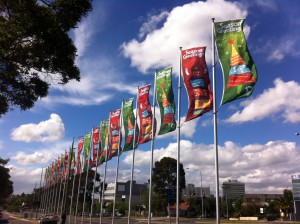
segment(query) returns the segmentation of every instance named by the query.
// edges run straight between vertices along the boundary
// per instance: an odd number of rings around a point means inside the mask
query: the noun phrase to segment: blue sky
[[[218,115],[219,163],[220,183],[234,177],[245,184],[247,193],[281,193],[284,188],[291,188],[291,175],[299,173],[300,155],[299,138],[293,134],[300,130],[300,81],[298,77],[300,52],[300,2],[296,0],[280,1],[273,0],[265,1],[235,1],[213,0],[193,2],[180,0],[172,1],[143,1],[133,0],[124,2],[115,0],[95,0],[93,4],[94,9],[70,34],[78,50],[77,64],[81,71],[81,82],[73,81],[64,86],[52,85],[48,97],[39,100],[31,110],[23,111],[16,109],[8,113],[0,119],[0,157],[10,159],[9,165],[14,184],[15,193],[31,192],[36,182],[39,182],[42,167],[46,167],[72,145],[72,139],[83,135],[108,117],[110,111],[120,108],[122,99],[136,97],[137,87],[152,83],[152,94],[155,69],[161,69],[173,65],[173,82],[176,105],[179,64],[179,46],[185,49],[201,46],[207,46],[206,59],[211,77],[211,18],[222,21],[245,18],[245,30],[249,49],[258,70],[258,81],[251,97],[234,101],[219,107]],[[181,125],[181,161],[185,167],[201,170],[203,178],[203,186],[209,186],[213,194],[215,190],[213,135],[213,115],[211,111],[202,117]],[[149,179],[150,143],[140,145],[136,153],[134,179],[141,183]],[[176,132],[157,138],[154,147],[154,162],[166,156],[177,157]],[[132,152],[128,151],[120,156],[120,166],[119,179],[126,180],[130,178]],[[200,187],[200,176],[197,171],[186,170],[186,181]],[[219,62],[216,75],[217,83],[217,104],[220,104],[223,80]],[[107,181],[112,183],[115,177],[116,157],[108,162]],[[187,111],[187,94],[183,87],[182,92],[181,116],[183,120]]]

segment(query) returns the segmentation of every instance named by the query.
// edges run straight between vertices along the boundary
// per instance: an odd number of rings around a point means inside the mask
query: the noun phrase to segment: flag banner
[[[69,175],[72,176],[74,175],[75,171],[76,164],[75,159],[75,155],[74,148],[72,148],[74,149],[70,148],[69,153],[69,165],[70,163],[69,168],[70,166],[69,171]]]
[[[88,167],[89,169],[90,159],[91,143],[91,132],[84,134],[84,162],[83,171],[87,171]]]
[[[145,143],[151,140],[152,138],[152,113],[151,106],[149,98],[150,89],[151,85],[150,84],[139,89],[138,92],[138,109],[140,124],[139,138],[138,143],[141,144]]]
[[[100,127],[96,127],[94,128],[93,129],[93,133],[92,138],[93,136],[92,145],[92,150],[93,154],[92,163],[92,167],[96,167],[97,155],[97,153],[99,158],[100,152],[98,152],[100,149]]]
[[[109,120],[105,120],[100,122],[100,128],[101,148],[101,155],[100,159],[99,164],[100,165],[104,162],[106,161],[107,157],[106,158],[107,152],[110,148],[109,135]]]
[[[64,179],[65,181],[68,177],[69,173],[69,156],[68,151],[65,151],[64,162]]]
[[[175,113],[175,109],[174,96],[172,84],[172,67],[170,67],[160,71],[156,71],[155,76],[156,74],[156,97],[160,110],[161,120],[161,124],[160,129],[158,133],[158,135],[162,135],[175,130],[176,128]]]
[[[110,112],[110,126],[109,130],[110,140],[110,144],[109,157],[111,158],[118,155],[118,151],[120,148],[121,139],[119,138],[121,137],[120,132],[120,125],[121,111],[122,110],[118,109],[117,110]]]
[[[222,22],[218,22],[214,23],[215,36],[216,46],[223,73],[223,83],[224,81],[223,94],[221,104],[227,103],[239,98],[249,97],[252,93],[257,80],[257,72],[256,67],[249,52],[247,45],[245,36],[243,30],[244,19],[240,19],[238,20],[233,20]]]
[[[125,139],[125,140],[122,152],[126,151],[131,150],[133,149],[134,133],[135,116],[133,110],[133,102],[134,98],[130,98],[130,99],[124,101],[123,103],[122,114]],[[139,131],[137,126],[136,124],[136,129],[135,133],[136,137],[136,141],[135,148],[137,145],[137,141],[138,131]]]
[[[186,50],[182,50],[181,54],[182,56],[182,67],[184,84],[188,95],[188,110],[185,122],[196,118],[213,109],[213,96],[211,90],[209,75],[208,70],[205,59],[205,53],[206,47],[197,47],[195,48],[188,49]]]
[[[76,174],[80,174],[82,169],[81,158],[81,154],[83,147],[84,137],[80,137],[78,141],[77,154],[77,166],[76,170],[77,170]]]

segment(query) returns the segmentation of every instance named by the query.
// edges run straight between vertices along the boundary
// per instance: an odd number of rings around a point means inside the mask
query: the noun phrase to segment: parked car
[[[277,214],[269,213],[267,215],[267,221],[272,221],[276,220],[276,215]]]

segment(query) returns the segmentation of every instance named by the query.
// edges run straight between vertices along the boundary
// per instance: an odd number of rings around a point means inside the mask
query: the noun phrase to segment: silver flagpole
[[[152,132],[151,149],[151,153],[150,170],[150,176],[149,193],[149,200],[148,217],[148,224],[152,223],[151,222],[151,210],[152,186],[152,178],[153,160],[154,143],[155,135],[155,127],[154,129],[155,121],[155,115],[156,97],[156,73],[155,71],[154,83],[154,87],[153,102],[153,106],[152,123]]]
[[[83,209],[81,220],[81,224],[83,223],[83,219],[85,211],[86,194],[87,183],[88,177],[90,166],[90,157],[89,155],[88,161],[86,175],[85,185],[84,194]],[[92,138],[93,132],[93,130],[92,130],[90,138]],[[84,149],[85,151],[85,147],[84,145]]]
[[[31,219],[33,219],[34,207],[35,198],[35,194],[37,183],[36,181],[35,186],[33,193],[33,202],[32,206]]]
[[[122,118],[123,106],[123,102],[122,100],[122,105],[120,114],[119,125],[118,142],[119,140],[118,145],[118,153],[117,160],[116,173],[114,195],[113,207],[112,220],[112,224],[114,224],[115,211],[115,207],[117,194],[117,187],[119,171],[119,165],[120,149],[120,141],[122,125]]]
[[[43,166],[42,169],[40,181],[39,196],[38,197],[39,201],[38,212],[38,214],[41,209],[41,205],[42,197],[41,193],[42,189],[42,182],[43,176],[42,178],[43,172]]]
[[[55,210],[57,199],[57,195],[59,183],[58,183],[59,181],[58,168],[57,169],[58,163],[55,164],[56,168],[56,181],[53,191],[54,191],[53,194],[54,197],[53,198],[52,206],[51,211],[51,213],[55,214]]]
[[[182,66],[181,55],[182,47],[180,47],[180,68],[178,82],[178,105],[177,126],[177,173],[176,192],[176,224],[180,223],[179,222],[179,205],[180,193],[179,189],[180,185],[180,129],[181,121],[180,123],[181,105],[181,82],[182,70]]]
[[[77,214],[78,210],[79,194],[81,185],[81,181],[82,171],[83,157],[81,160],[80,174],[79,177],[78,189],[77,194],[76,204],[75,215],[75,219],[74,223],[77,223]]]
[[[74,137],[73,139],[72,154],[72,156],[74,156],[75,165],[74,170],[73,177],[72,192],[70,205],[69,220],[69,224],[71,224],[71,220],[72,210],[73,202],[74,190],[75,182],[77,171],[77,162],[79,161],[75,160],[76,153],[75,155],[74,148]],[[72,159],[71,157],[71,161],[72,163]]]
[[[66,156],[65,157],[66,153],[66,152],[65,150],[64,161],[63,167],[64,173],[64,175],[63,176],[65,180],[64,181],[64,185],[62,197],[61,213],[65,211],[63,211],[64,209],[65,198],[66,182],[67,178],[66,174],[67,175],[66,171],[68,170],[65,169],[65,165],[66,161],[65,162]],[[69,161],[69,156],[68,159]]]
[[[111,150],[107,149],[106,154],[105,167],[103,180],[102,189],[102,193],[100,209],[100,216],[99,220],[100,224],[102,224],[103,209],[104,197],[105,183],[107,167],[108,158],[110,151]],[[107,132],[108,138],[108,142],[110,142],[109,138],[110,136],[109,137],[110,129],[110,115],[109,117],[108,124],[109,122],[108,130],[108,134]],[[109,148],[111,147],[110,145]]]
[[[90,224],[92,223],[93,209],[94,199],[94,195],[95,187],[97,172],[98,162],[98,155],[100,148],[100,139],[99,137],[99,141],[98,143],[99,147],[97,151],[96,158],[96,162],[95,166],[96,165],[94,177],[94,181],[92,195],[92,200],[91,207],[90,211],[91,209]],[[100,128],[99,126],[99,130],[98,133],[100,137]],[[93,149],[92,147],[92,151],[93,153]],[[93,135],[92,138],[93,140]],[[92,144],[93,146],[93,143]]]
[[[48,166],[45,170],[45,172],[43,182],[43,188],[42,192],[41,201],[40,209],[42,214],[44,213],[43,210],[44,212],[45,199],[46,193],[47,195],[46,180],[46,173],[49,173],[47,172],[48,170]]]
[[[132,193],[132,189],[133,183],[132,185],[133,180],[134,168],[135,155],[135,151],[136,145],[135,147],[136,137],[137,120],[138,103],[138,94],[137,92],[136,105],[135,117],[134,128],[133,145],[132,163],[131,174],[130,191],[129,197],[128,212],[128,224],[130,224],[131,208],[131,201]],[[137,86],[138,90],[139,90],[139,85],[138,88]]]
[[[214,18],[212,18],[212,67],[213,87],[213,105],[214,125],[214,139],[215,159],[215,174],[216,194],[216,223],[219,224],[220,222],[220,217],[219,210],[220,212],[219,199],[219,173],[218,154],[218,147],[217,128],[217,119],[216,100],[216,83],[215,68],[216,64],[215,59],[215,47],[214,28]]]
[[[56,214],[58,215],[60,205],[61,195],[62,185],[64,173],[64,168],[63,170],[60,182],[59,195],[58,199],[57,208]]]

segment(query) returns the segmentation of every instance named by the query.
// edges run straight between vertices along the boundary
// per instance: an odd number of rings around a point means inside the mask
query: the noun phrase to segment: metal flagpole
[[[212,67],[213,87],[213,106],[214,126],[214,139],[215,159],[215,174],[216,194],[216,223],[219,224],[220,222],[220,217],[219,210],[220,212],[219,199],[219,173],[218,154],[218,147],[217,128],[217,119],[216,100],[216,83],[215,68],[216,64],[215,59],[215,47],[214,28],[214,18],[212,18]]]
[[[96,158],[96,162],[95,166],[96,165],[94,177],[93,189],[92,194],[92,200],[91,207],[90,211],[91,209],[90,224],[92,223],[93,210],[94,198],[94,196],[95,186],[97,173],[98,161],[98,155],[100,148],[100,143],[99,145],[100,139],[99,137],[99,141],[98,143],[99,147],[97,151]],[[100,127],[98,133],[99,135],[100,137]],[[93,140],[93,136],[92,134],[92,138]],[[94,150],[92,147],[92,151]],[[92,145],[94,145],[93,142]],[[94,154],[93,155],[94,157]]]
[[[40,181],[40,185],[38,198],[39,200],[38,212],[38,214],[41,208],[41,203],[42,199],[41,201],[42,194],[41,196],[42,186],[42,182],[43,176],[42,178],[43,172],[43,166],[42,169]]]
[[[135,154],[135,150],[136,146],[135,145],[136,139],[136,135],[137,119],[138,103],[138,94],[137,92],[136,105],[135,117],[134,128],[133,145],[132,163],[131,174],[130,191],[129,197],[128,212],[128,224],[130,224],[131,208],[131,201],[132,193],[132,189],[133,183],[132,185],[133,179],[134,168]],[[137,86],[138,90],[139,90],[139,85],[138,88]]]
[[[62,213],[64,209],[62,208],[64,208],[65,196],[66,182],[67,178],[67,174],[66,171],[68,170],[65,170],[65,166],[66,160],[65,162],[66,156],[65,157],[66,153],[66,150],[65,153],[64,158],[65,156],[63,167],[63,172],[64,170],[63,174],[64,180],[64,184],[62,198],[61,213]]]
[[[151,153],[150,170],[150,176],[149,193],[149,200],[148,217],[148,224],[152,223],[151,222],[151,207],[152,189],[152,178],[153,160],[154,143],[155,135],[155,127],[154,129],[155,121],[155,115],[156,97],[156,73],[155,71],[154,86],[153,102],[153,106],[152,123],[152,132],[151,149]]]
[[[37,183],[36,181],[35,186],[33,193],[34,195],[33,196],[33,200],[32,209],[31,218],[33,218],[34,208],[35,196],[35,192]]]
[[[74,190],[75,182],[77,171],[77,165],[76,161],[79,162],[76,160],[75,159],[76,154],[75,154],[73,146],[72,147],[72,156],[74,156],[75,165],[76,169],[74,168],[73,178],[72,191],[70,206],[69,221],[70,224],[71,224],[71,220],[72,210],[73,202]],[[74,142],[74,137],[73,139],[73,144]],[[72,159],[71,157],[71,161],[72,163]],[[77,215],[76,213],[75,215]]]
[[[88,164],[86,174],[85,186],[84,193],[83,209],[81,220],[81,224],[83,223],[83,218],[85,211],[86,194],[87,183],[88,177],[90,166],[90,155],[88,159]],[[93,130],[92,130],[90,138],[91,137],[92,137],[93,134]],[[85,151],[85,147],[84,145],[84,149]]]
[[[116,174],[115,183],[114,196],[113,207],[112,220],[112,224],[114,224],[115,211],[115,207],[117,194],[117,186],[119,171],[119,165],[120,149],[120,142],[121,134],[122,124],[122,120],[123,104],[124,103],[122,100],[122,105],[121,109],[119,122],[118,145],[118,154],[117,159]]]
[[[71,180],[70,176],[70,172],[71,168],[72,159],[74,152],[74,136],[72,142],[71,150],[69,150],[68,159],[68,168],[67,172],[68,171],[66,179],[67,179],[66,185],[66,189],[64,201],[64,212],[66,212],[66,207],[68,195],[69,177]],[[69,215],[71,215],[70,213]]]
[[[181,121],[180,123],[181,101],[181,79],[182,73],[181,75],[182,69],[181,65],[182,67],[181,55],[182,47],[180,47],[180,68],[178,82],[178,107],[177,124],[178,122],[177,129],[177,173],[176,192],[176,224],[180,223],[179,222],[179,190],[180,184],[179,186],[180,164],[180,129]]]
[[[60,202],[61,198],[60,200],[61,196],[61,191],[63,179],[64,173],[64,169],[61,176],[60,185],[58,198],[57,209],[56,214],[58,215],[59,208]]]
[[[100,214],[99,223],[102,224],[103,209],[104,197],[105,181],[106,177],[107,165],[108,153],[109,153],[107,148],[106,158],[105,165],[104,174],[102,186],[101,204],[100,207]]]
[[[76,204],[75,215],[75,219],[74,223],[78,223],[76,222],[77,220],[77,214],[78,208],[79,196],[81,184],[82,169],[82,167],[81,169],[83,162],[83,157],[81,160],[81,165],[80,169],[81,168],[80,170],[79,181],[77,195]]]

